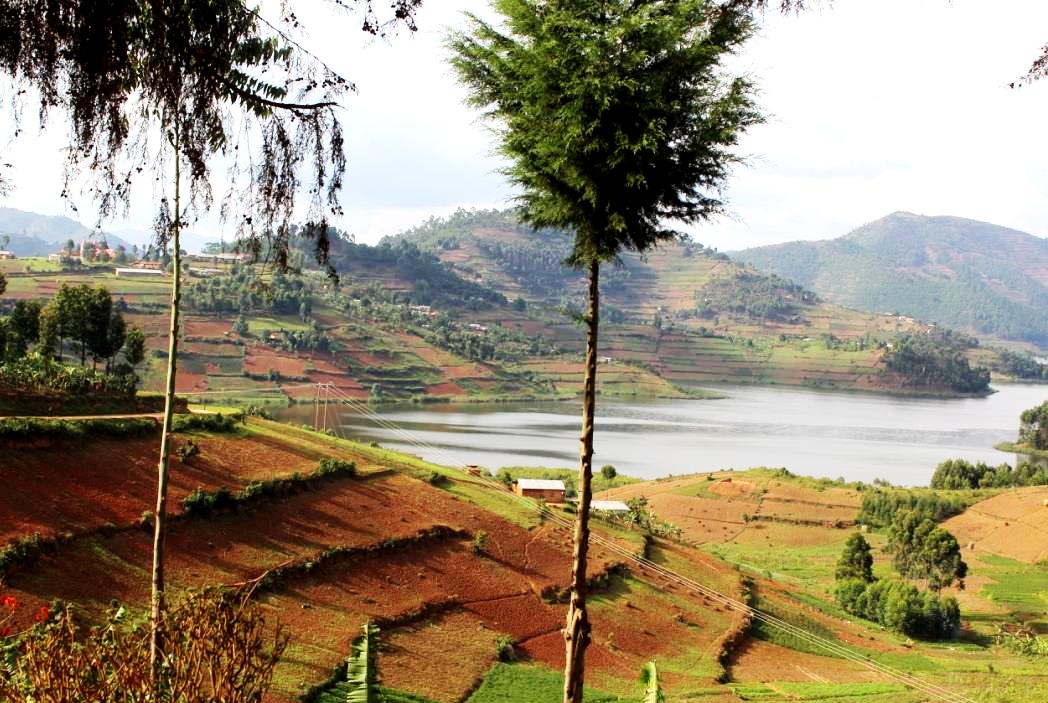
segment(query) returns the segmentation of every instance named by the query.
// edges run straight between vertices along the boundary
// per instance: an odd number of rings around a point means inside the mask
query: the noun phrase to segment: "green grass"
[[[1032,565],[995,555],[983,555],[980,560],[990,568],[985,574],[995,581],[984,586],[983,591],[991,601],[1019,612],[1040,614],[1042,618],[1048,618],[1048,567],[1041,565]]]
[[[498,663],[485,677],[480,687],[467,699],[467,703],[547,703],[561,700],[563,689],[563,677],[561,673],[552,671],[543,667],[532,665]],[[624,698],[592,689],[587,689],[584,696],[585,703],[640,703],[638,698]]]
[[[255,335],[259,334],[263,330],[276,330],[281,329],[299,331],[307,331],[309,326],[296,317],[291,316],[287,316],[279,319],[272,317],[254,317],[247,320],[248,327],[250,334]]]
[[[384,687],[381,688],[384,703],[436,703],[431,700],[420,696]],[[349,688],[346,683],[340,683],[320,694],[313,703],[345,703]]]
[[[873,696],[877,700],[899,700],[898,695],[906,694],[908,690],[900,684],[886,683],[831,683],[809,682],[768,682],[757,684],[741,684],[731,686],[737,696],[745,701],[821,701],[825,703],[846,700],[853,701],[857,699],[868,700]]]

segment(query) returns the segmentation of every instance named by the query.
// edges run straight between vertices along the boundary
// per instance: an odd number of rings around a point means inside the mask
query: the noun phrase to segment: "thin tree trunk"
[[[162,639],[161,622],[164,600],[164,556],[170,444],[175,395],[177,360],[177,343],[181,289],[180,280],[180,241],[181,219],[180,194],[180,146],[177,126],[174,141],[175,164],[174,187],[174,218],[172,226],[173,265],[168,354],[168,362],[162,437],[158,470],[157,500],[154,518],[155,525],[152,574],[150,659],[155,681],[159,668],[162,651]]]
[[[580,438],[580,464],[578,486],[579,499],[574,537],[571,595],[564,634],[566,645],[564,703],[582,703],[583,693],[585,652],[590,640],[590,627],[586,607],[586,575],[589,532],[589,514],[592,495],[592,467],[599,312],[599,262],[592,260],[589,267],[589,309],[587,319],[587,343],[585,365],[582,432]]]

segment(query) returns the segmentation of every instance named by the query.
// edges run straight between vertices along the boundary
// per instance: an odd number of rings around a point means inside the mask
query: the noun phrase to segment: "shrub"
[[[6,392],[33,395],[48,393],[72,396],[85,396],[134,397],[138,380],[132,374],[110,375],[86,366],[63,364],[35,351],[0,365],[0,388]]]
[[[201,414],[192,413],[174,415],[172,423],[172,431],[181,433],[194,431],[228,433],[236,431],[238,423],[244,421],[244,415],[240,413],[229,415],[220,413],[210,414]]]
[[[182,499],[181,503],[184,514],[191,516],[208,516],[220,510],[227,510],[235,507],[237,501],[228,488],[222,487],[213,492],[208,492],[199,487]]]
[[[0,549],[0,580],[13,568],[30,564],[36,561],[44,550],[53,546],[55,540],[43,538],[38,532],[33,535],[22,537]]]
[[[49,436],[54,437],[66,437],[82,439],[95,435],[119,437],[143,435],[153,432],[157,429],[157,423],[149,418],[105,419],[61,420],[30,418],[2,418],[0,422],[0,437],[20,438]]]
[[[488,544],[488,534],[483,530],[479,530],[474,532],[471,544],[471,553],[478,556],[483,554]]]
[[[200,453],[200,448],[194,441],[188,440],[177,449],[177,454],[182,463],[189,464],[191,459],[199,455]]]
[[[911,636],[929,639],[949,639],[957,636],[960,628],[960,611],[957,601],[951,597],[941,598],[931,593],[922,593],[911,584],[897,580],[883,579],[867,583],[859,579],[848,579],[837,583],[835,590],[835,596],[838,603],[845,611],[882,625],[889,629]]]
[[[875,527],[887,527],[899,512],[910,510],[920,515],[922,519],[929,519],[936,523],[961,512],[965,509],[966,503],[959,498],[942,496],[936,493],[928,491],[900,490],[884,490],[863,491],[862,504],[857,521]]]
[[[496,660],[507,663],[516,661],[516,653],[514,647],[516,640],[511,636],[507,635],[503,635],[496,640],[495,647]]]
[[[357,473],[357,468],[355,462],[326,457],[320,460],[313,476],[319,478],[338,475],[355,476]]]
[[[426,483],[432,486],[439,487],[446,485],[449,481],[448,477],[435,470],[429,473],[425,479]]]

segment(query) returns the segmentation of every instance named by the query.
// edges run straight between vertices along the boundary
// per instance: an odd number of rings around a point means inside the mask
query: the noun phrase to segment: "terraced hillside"
[[[262,582],[256,596],[292,636],[268,701],[295,701],[329,679],[363,622],[370,620],[383,628],[379,664],[385,686],[433,702],[493,703],[525,690],[536,703],[557,699],[563,654],[561,592],[569,578],[570,534],[502,490],[410,456],[252,418],[232,434],[190,433],[202,452],[188,465],[176,462],[172,471],[176,513],[168,539],[170,581],[175,589]],[[1038,599],[1036,566],[1019,581],[1005,580],[1017,563],[988,553],[970,580],[965,639],[949,647],[909,642],[843,614],[829,602],[825,590],[847,529],[840,529],[854,519],[859,494],[851,488],[759,471],[626,485],[611,492],[616,497],[646,494],[658,513],[684,527],[684,542],[648,538],[610,523],[598,522],[598,532],[630,552],[643,552],[660,565],[879,661],[986,701],[1008,701],[1020,676],[1024,690],[1043,691],[1048,682],[1036,665],[993,645],[983,632],[1014,613],[1000,599],[1017,599],[1016,588]],[[669,700],[746,701],[829,700],[914,702],[926,699],[888,677],[750,619],[595,544],[592,560],[594,641],[588,653],[587,672],[596,700],[637,701],[636,673],[646,660],[657,659]],[[150,531],[143,528],[156,438],[150,434],[125,439],[6,441],[0,456],[0,480],[19,489],[0,500],[1,547],[38,535],[44,546],[3,565],[0,591],[17,596],[26,622],[40,605],[58,599],[74,602],[86,618],[97,617],[115,598],[139,611],[147,606]],[[233,504],[203,512],[190,494],[196,487],[211,495],[224,486],[238,497]],[[356,474],[312,475],[323,456],[356,463]],[[514,642],[515,663],[498,662],[495,643],[507,637]],[[279,491],[235,490],[282,478]],[[434,471],[445,475],[441,481],[427,480]]]
[[[907,378],[885,368],[884,346],[903,334],[925,334],[931,329],[909,317],[861,312],[829,303],[787,280],[762,274],[696,243],[669,244],[647,255],[625,254],[617,265],[607,265],[602,274],[602,355],[641,365],[676,383],[770,383],[899,392],[909,386]],[[537,233],[516,223],[510,211],[459,212],[447,219],[434,219],[388,241],[412,243],[437,255],[464,278],[496,289],[512,301],[519,297],[532,319],[522,320],[496,308],[476,314],[478,320],[544,335],[561,349],[581,351],[582,333],[569,317],[583,309],[584,281],[582,274],[560,265],[570,251],[570,238],[564,233],[548,231]],[[949,393],[949,387],[923,389]]]
[[[832,593],[836,563],[856,525],[864,493],[857,486],[793,476],[780,470],[759,469],[737,472],[731,471],[631,484],[601,493],[600,498],[625,500],[643,495],[658,516],[682,527],[686,541],[753,576],[759,607],[880,660],[892,661],[905,670],[932,672],[966,682],[979,701],[1034,701],[1048,695],[1048,673],[1037,658],[1029,659],[993,643],[1001,629],[1024,627],[1043,634],[1048,631],[1048,572],[1044,560],[1044,488],[1024,488],[997,492],[941,524],[960,541],[969,570],[964,589],[949,589],[961,604],[963,625],[960,641],[945,647],[886,634],[878,627],[839,610]],[[794,691],[786,684],[821,680],[859,682],[868,674],[813,648],[811,644],[759,625],[731,661],[728,675],[745,684],[735,690],[744,700],[789,700]],[[874,573],[879,577],[890,576],[889,559],[881,551],[886,539],[878,530],[864,534],[874,548]],[[824,694],[844,698],[846,687],[830,688]]]

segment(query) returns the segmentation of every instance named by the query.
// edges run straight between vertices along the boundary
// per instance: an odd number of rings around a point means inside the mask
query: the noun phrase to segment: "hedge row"
[[[80,439],[100,435],[115,437],[138,436],[154,432],[158,426],[157,422],[151,418],[125,418],[70,420],[27,418],[2,418],[0,422],[0,437],[9,438],[54,437],[68,437]]]
[[[303,475],[297,472],[290,477],[252,482],[235,493],[225,487],[209,492],[199,487],[185,497],[181,502],[184,515],[189,516],[206,516],[219,512],[234,510],[258,501],[270,498],[290,495],[315,487],[318,483],[335,478],[355,476],[358,472],[355,463],[331,458],[320,459],[316,469],[311,474]]]

